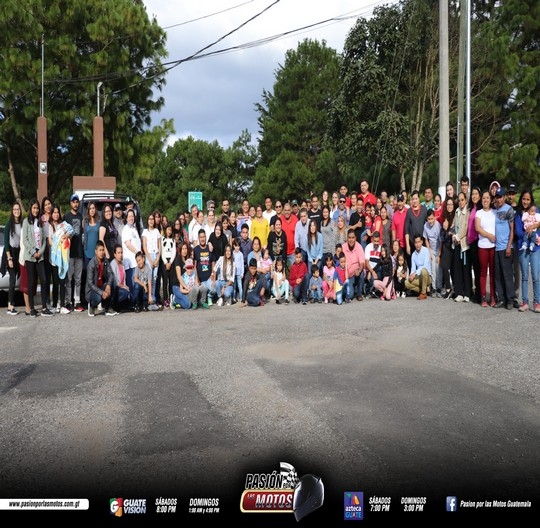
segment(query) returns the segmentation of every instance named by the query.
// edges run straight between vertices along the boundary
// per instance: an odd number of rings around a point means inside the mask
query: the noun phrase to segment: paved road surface
[[[34,319],[0,315],[1,350],[0,355],[0,497],[90,498],[89,512],[59,512],[58,519],[75,522],[87,515],[99,526],[112,522],[109,498],[147,498],[147,515],[124,515],[124,522],[146,526],[220,524],[231,519],[235,526],[297,526],[292,513],[241,513],[240,502],[248,474],[279,472],[281,461],[293,464],[299,477],[311,473],[321,477],[326,492],[323,506],[300,521],[305,525],[340,526],[344,521],[344,491],[364,492],[364,526],[387,526],[389,522],[438,523],[455,514],[461,522],[490,520],[490,513],[519,525],[540,509],[540,314],[494,309],[440,300],[407,298],[389,302],[367,300],[346,305],[268,305],[259,308],[221,307],[195,311],[170,311],[89,318],[85,313]],[[202,497],[219,498],[219,513],[189,513],[189,500]],[[461,505],[456,513],[446,513],[446,496],[456,496],[459,505],[497,500],[506,501],[506,506],[473,508]],[[156,514],[155,498],[177,498],[177,514]],[[52,518],[52,512],[0,512],[0,517],[43,520]],[[370,512],[369,499],[390,496],[390,512]],[[427,497],[423,512],[403,512],[408,497]],[[531,502],[531,507],[513,506],[514,502]]]

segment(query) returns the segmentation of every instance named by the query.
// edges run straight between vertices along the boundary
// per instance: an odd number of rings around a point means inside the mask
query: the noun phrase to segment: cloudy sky
[[[358,17],[370,18],[375,7],[385,4],[394,4],[395,0],[376,1],[367,0],[202,0],[198,2],[179,0],[144,0],[149,18],[155,15],[159,24],[167,33],[168,63],[181,62],[169,71],[164,92],[165,105],[160,113],[154,115],[153,124],[159,124],[161,119],[173,119],[176,133],[172,141],[190,136],[210,142],[216,140],[224,148],[231,146],[244,130],[249,130],[255,143],[258,133],[257,114],[254,105],[262,101],[262,90],[273,91],[276,69],[283,64],[286,51],[297,48],[298,42],[307,39],[325,40],[327,45],[341,52],[347,35]]]

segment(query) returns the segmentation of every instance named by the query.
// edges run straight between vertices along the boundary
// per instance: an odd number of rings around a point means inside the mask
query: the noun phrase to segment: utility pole
[[[448,35],[448,0],[439,0],[439,34],[440,88],[439,121],[439,192],[443,198],[445,195],[445,185],[449,178],[449,85]]]
[[[38,147],[37,151],[38,157],[38,175],[37,198],[40,203],[44,197],[48,195],[48,180],[47,147],[47,120],[44,114],[44,36],[42,36],[42,69],[41,74],[42,78],[41,95],[40,115],[37,120],[37,139]]]
[[[469,0],[460,0],[460,21],[459,44],[458,88],[458,97],[457,106],[458,110],[457,121],[457,146],[456,169],[456,189],[458,188],[459,182],[463,174],[464,145],[465,127],[465,71],[467,59],[466,58],[466,48],[467,12],[466,5]]]

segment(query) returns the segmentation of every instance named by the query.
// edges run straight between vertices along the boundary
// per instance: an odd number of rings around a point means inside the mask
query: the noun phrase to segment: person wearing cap
[[[183,265],[184,271],[182,274],[180,265],[176,265],[179,261],[175,259],[175,268],[178,281],[178,285],[173,285],[173,297],[170,305],[171,309],[178,307],[185,309],[197,309],[202,302],[200,298],[200,289],[196,281],[194,261],[190,258],[187,258]]]
[[[119,234],[121,234],[124,226],[125,225],[123,213],[123,208],[121,204],[117,203],[114,207],[114,218],[113,222],[116,229]]]
[[[83,219],[79,209],[80,202],[78,194],[72,194],[70,198],[70,209],[64,216],[64,221],[68,222],[72,227],[73,231],[70,242],[70,256],[67,280],[66,283],[66,308],[72,311],[83,312],[84,308],[81,301],[81,289],[84,257],[83,240]]]
[[[514,288],[512,248],[514,233],[514,223],[515,211],[506,201],[506,192],[503,187],[499,187],[495,193],[495,259],[494,263],[495,267],[495,281],[497,300],[495,308],[501,308],[505,307],[510,310],[514,307]]]
[[[346,198],[346,207],[349,208],[351,207],[351,202],[350,200],[348,186],[345,184],[341,184],[340,188],[339,189],[338,195],[344,195]]]
[[[291,202],[291,209],[292,213],[295,217],[299,219],[299,204],[297,200],[295,199],[294,198]]]
[[[516,199],[517,195],[517,187],[516,183],[512,182],[508,185],[507,192],[507,202],[515,209],[516,209],[518,204]]]
[[[489,187],[489,192],[491,196],[492,204],[491,202],[493,209],[495,206],[495,194],[497,190],[501,187],[501,185],[498,181],[494,180],[495,181],[492,181]]]
[[[250,306],[255,307],[264,305],[265,286],[265,281],[261,274],[257,272],[257,262],[255,258],[252,258],[248,263],[248,270],[244,277],[242,297],[242,303],[241,307]]]

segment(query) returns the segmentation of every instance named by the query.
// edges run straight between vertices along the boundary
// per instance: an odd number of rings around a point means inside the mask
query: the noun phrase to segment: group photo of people
[[[447,182],[443,196],[429,187],[420,190],[372,193],[368,180],[362,180],[359,189],[350,191],[346,185],[304,198],[283,200],[268,195],[261,204],[245,199],[234,208],[226,198],[219,205],[208,199],[205,209],[195,204],[169,219],[157,209],[140,217],[132,204],[88,203],[84,217],[80,211],[80,196],[73,194],[66,210],[47,197],[30,202],[24,219],[20,203],[14,203],[6,226],[2,273],[9,273],[8,315],[19,315],[23,310],[15,305],[17,278],[24,300],[24,312],[28,317],[64,315],[84,311],[91,317],[166,310],[192,310],[236,305],[258,307],[268,304],[347,304],[372,299],[390,302],[408,298],[424,301],[431,298],[461,303],[475,303],[484,308],[501,308],[540,313],[540,219],[531,190],[493,181],[486,190],[471,184],[465,175],[459,183]],[[36,298],[41,301],[41,310],[36,309]],[[532,281],[532,299],[528,290]]]

